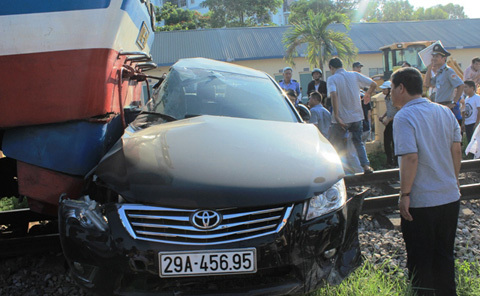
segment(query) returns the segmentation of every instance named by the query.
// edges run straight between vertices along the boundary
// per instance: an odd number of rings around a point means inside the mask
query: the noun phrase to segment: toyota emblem
[[[220,224],[222,220],[221,215],[218,213],[214,211],[210,210],[200,210],[196,212],[191,216],[191,223],[197,228],[205,230],[214,228]]]

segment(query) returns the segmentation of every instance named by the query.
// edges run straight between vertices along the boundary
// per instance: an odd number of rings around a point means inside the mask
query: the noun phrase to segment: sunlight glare
[[[363,19],[370,0],[360,0],[358,4],[358,8],[355,14],[355,21],[358,22],[364,21]]]

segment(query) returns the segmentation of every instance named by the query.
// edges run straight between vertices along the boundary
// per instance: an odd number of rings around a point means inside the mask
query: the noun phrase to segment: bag
[[[452,111],[454,114],[457,120],[462,120],[462,117],[460,107],[460,103],[458,100],[455,105],[452,109]]]

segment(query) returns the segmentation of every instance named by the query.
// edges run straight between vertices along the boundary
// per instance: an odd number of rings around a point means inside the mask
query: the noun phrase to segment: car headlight
[[[346,191],[345,184],[343,178],[330,188],[322,193],[311,198],[307,203],[308,208],[306,216],[306,220],[310,220],[317,217],[324,215],[341,207],[345,204],[346,200]]]
[[[61,196],[60,203],[60,215],[64,215],[63,216],[65,220],[73,219],[77,221],[82,227],[90,229],[95,229],[101,231],[106,231],[108,227],[108,221],[106,217],[102,215],[100,207],[94,200],[90,200],[89,196],[86,195],[77,200],[73,200],[65,199]]]

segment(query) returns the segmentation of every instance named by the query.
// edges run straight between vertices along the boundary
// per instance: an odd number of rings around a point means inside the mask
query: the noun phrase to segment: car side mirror
[[[298,104],[298,106],[296,108],[301,117],[304,122],[308,122],[310,120],[311,116],[310,110],[304,105],[302,104]]]

